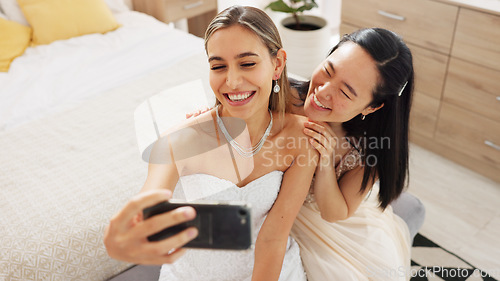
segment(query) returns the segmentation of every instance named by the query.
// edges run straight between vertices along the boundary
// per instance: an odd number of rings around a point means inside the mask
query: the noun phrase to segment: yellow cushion
[[[28,46],[31,40],[31,28],[12,21],[7,20],[3,18],[0,18],[0,72],[7,72],[12,61],[17,57],[23,54],[25,50]]]
[[[47,44],[57,40],[68,39],[77,36],[94,33],[103,33],[117,29],[120,25],[116,21],[111,12],[103,0],[17,0],[26,18],[33,30],[33,45]]]

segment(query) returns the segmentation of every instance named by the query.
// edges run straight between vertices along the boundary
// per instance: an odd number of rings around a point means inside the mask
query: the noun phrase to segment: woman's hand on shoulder
[[[196,117],[203,113],[204,113],[211,110],[211,108],[209,107],[204,107],[206,108],[201,109],[188,113],[186,113],[186,119],[188,119],[192,117]]]
[[[318,164],[318,168],[321,169],[328,168],[333,169],[335,166],[335,150],[337,143],[337,137],[329,125],[325,122],[314,122],[308,120],[304,122],[304,126],[303,133],[309,137],[309,141],[314,148],[318,151],[320,155],[320,159]]]
[[[196,237],[198,232],[196,228],[190,228],[164,240],[156,242],[148,242],[147,237],[160,231],[166,228],[195,218],[196,214],[194,209],[190,207],[182,207],[172,211],[143,220],[142,213],[143,209],[169,199],[171,196],[171,192],[166,190],[155,190],[141,193],[133,197],[119,212],[114,215],[105,231],[104,238],[104,243],[109,256],[115,259],[137,264],[159,264],[172,263],[184,254],[185,250],[180,248],[185,244]]]

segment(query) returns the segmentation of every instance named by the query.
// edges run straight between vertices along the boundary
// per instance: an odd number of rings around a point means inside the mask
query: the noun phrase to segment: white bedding
[[[126,269],[129,265],[109,258],[102,243],[102,234],[111,216],[133,195],[139,191],[145,180],[147,164],[142,161],[137,146],[134,124],[134,112],[147,98],[164,90],[191,81],[201,79],[205,85],[209,77],[205,54],[198,54],[181,61],[174,65],[108,91],[70,110],[42,118],[0,133],[0,217],[0,280],[105,280]],[[170,92],[171,95],[183,95],[185,103],[189,104],[195,96],[185,92]]]
[[[92,34],[54,42],[51,44],[28,48],[23,55],[15,59],[7,73],[0,73],[0,130],[5,130],[54,112],[58,112],[72,107],[91,97],[155,70],[165,68],[191,55],[203,52],[203,40],[175,29],[148,16],[137,12],[128,11],[114,15],[123,26],[115,31],[104,34]]]
[[[116,15],[124,27],[104,35],[93,34],[28,49],[25,54],[14,61],[9,72],[0,74],[0,209],[0,280],[106,280],[131,266],[108,258],[103,245],[102,234],[110,218],[131,196],[139,191],[145,179],[147,164],[141,160],[134,127],[134,112],[147,98],[159,93],[164,93],[163,97],[193,105],[199,101],[199,97],[190,93],[164,90],[189,82],[201,80],[204,88],[208,90],[208,64],[203,49],[203,40],[174,29],[147,16],[132,11]],[[188,107],[177,106],[166,113],[180,116]]]

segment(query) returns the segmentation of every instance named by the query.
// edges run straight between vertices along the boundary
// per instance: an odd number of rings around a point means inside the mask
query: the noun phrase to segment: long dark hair
[[[380,207],[384,209],[395,199],[400,195],[407,183],[409,175],[408,167],[409,151],[409,119],[414,83],[414,72],[411,52],[401,38],[394,32],[380,28],[369,28],[360,30],[344,36],[336,46],[330,51],[329,56],[345,42],[353,42],[363,48],[374,60],[378,69],[380,80],[373,90],[373,99],[369,105],[374,108],[384,104],[382,108],[370,114],[363,121],[361,114],[342,124],[348,138],[357,140],[362,147],[362,161],[365,167],[360,192],[365,190],[370,179],[375,181],[378,176],[380,182],[379,201]],[[303,82],[291,80],[291,85],[298,90],[300,98],[305,101],[310,81]],[[388,144],[383,141],[388,139]]]

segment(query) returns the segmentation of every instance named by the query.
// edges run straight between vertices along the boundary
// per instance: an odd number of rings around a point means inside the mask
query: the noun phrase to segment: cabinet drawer
[[[500,123],[447,103],[443,102],[441,108],[440,115],[435,136],[435,140],[440,143],[470,157],[481,161],[490,165],[494,165],[500,170]]]
[[[452,52],[453,56],[498,70],[500,70],[500,16],[493,15],[462,8],[460,11],[457,23],[456,34]]]
[[[414,69],[415,73],[415,90],[436,99],[441,99],[448,60],[448,56],[419,47],[411,44],[407,44],[411,51],[413,56]]]
[[[217,9],[217,0],[164,0],[166,4],[166,16],[169,21],[175,21],[184,18],[188,18],[208,12],[212,10]]]
[[[146,13],[151,15],[157,19],[164,22],[172,22],[180,19],[193,17],[217,9],[217,0],[133,0],[134,10]]]
[[[403,36],[407,42],[449,54],[452,41],[456,18],[458,11],[458,7],[427,0],[408,0],[404,1],[398,0],[350,0],[342,2],[342,21],[360,27],[383,27],[394,31]]]
[[[416,133],[429,138],[433,138],[440,105],[440,100],[428,96],[420,92],[415,91],[413,97],[411,112],[410,123],[410,128],[411,134]]]
[[[495,121],[500,122],[500,71],[496,71],[485,67],[463,61],[455,58],[451,58],[444,93],[444,101],[461,107],[468,110],[484,116]],[[495,129],[500,131],[500,127]]]

